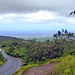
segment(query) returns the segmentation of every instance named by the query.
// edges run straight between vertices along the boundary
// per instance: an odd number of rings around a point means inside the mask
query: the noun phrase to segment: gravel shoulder
[[[49,72],[52,72],[54,69],[54,67],[56,63],[49,63],[51,64],[40,66],[31,68],[28,70],[22,73],[22,75],[45,75]]]

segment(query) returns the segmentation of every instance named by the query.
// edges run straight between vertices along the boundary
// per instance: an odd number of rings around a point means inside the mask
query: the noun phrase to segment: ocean
[[[57,32],[53,31],[0,31],[0,36],[12,36],[21,37],[21,36],[25,37],[25,36],[30,37],[41,36],[39,37],[46,36],[50,36],[54,34],[55,33]]]

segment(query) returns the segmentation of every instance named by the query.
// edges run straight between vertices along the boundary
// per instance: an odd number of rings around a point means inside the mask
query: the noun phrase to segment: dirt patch
[[[52,72],[54,69],[53,68],[56,63],[50,63],[50,64],[42,66],[35,67],[31,68],[28,70],[22,73],[24,74],[21,75],[45,75],[49,72]]]

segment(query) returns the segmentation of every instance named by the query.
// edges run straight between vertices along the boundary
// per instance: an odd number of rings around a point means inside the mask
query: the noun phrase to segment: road
[[[19,69],[21,65],[21,61],[18,59],[14,57],[7,55],[4,51],[3,49],[2,54],[3,54],[6,59],[7,57],[7,62],[2,66],[0,66],[0,75],[11,75]]]

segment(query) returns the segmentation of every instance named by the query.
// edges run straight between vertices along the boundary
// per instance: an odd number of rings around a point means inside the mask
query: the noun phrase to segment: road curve
[[[5,58],[7,58],[7,61],[4,65],[0,66],[0,75],[11,75],[19,69],[21,65],[21,61],[18,59],[8,55],[4,52],[4,51],[3,49],[2,53]]]

